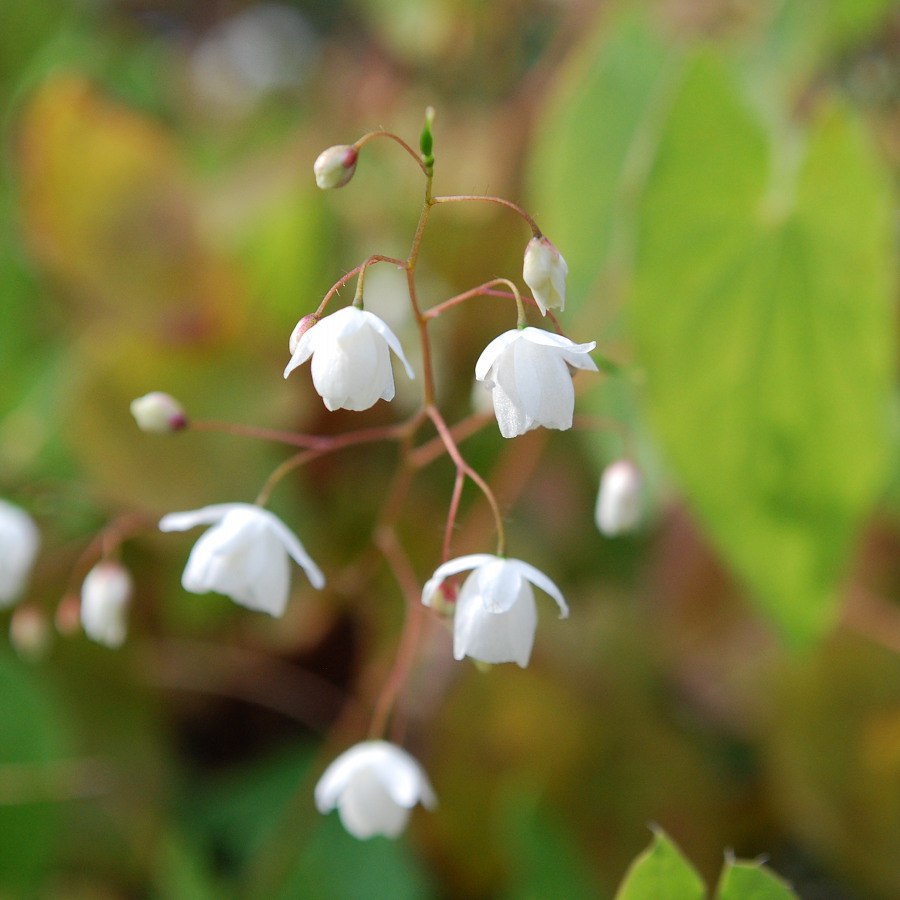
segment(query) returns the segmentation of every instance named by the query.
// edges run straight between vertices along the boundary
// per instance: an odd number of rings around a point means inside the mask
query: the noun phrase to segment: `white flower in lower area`
[[[38,529],[30,515],[20,508],[4,500],[0,500],[0,608],[12,605],[24,591],[40,546],[40,537]]]
[[[328,409],[366,410],[382,399],[389,401],[394,397],[395,389],[390,357],[390,349],[401,359],[410,378],[414,378],[414,373],[395,334],[379,317],[369,312],[350,306],[324,317],[303,332],[292,349],[292,357],[284,373],[285,378],[296,368],[312,356],[311,371],[314,386]]]
[[[494,410],[501,433],[505,437],[514,437],[539,426],[564,430],[572,426],[574,407],[574,388],[568,366],[597,372],[597,366],[589,355],[597,343],[577,344],[565,337],[539,328],[527,327],[505,332],[489,343],[478,359],[475,370],[476,379],[492,392]]]
[[[640,519],[642,508],[641,499],[643,480],[639,470],[631,460],[621,459],[608,465],[602,473],[595,511],[596,524],[601,533],[608,537],[613,537],[634,530]]]
[[[535,300],[542,314],[545,315],[549,307],[564,309],[568,268],[565,260],[554,245],[545,237],[533,237],[526,247],[523,264],[523,279],[532,291]]]
[[[82,585],[80,613],[81,624],[88,637],[97,642],[113,648],[121,646],[125,639],[127,627],[127,612],[133,589],[131,577],[127,569],[118,562],[107,560],[98,563],[87,575]]]
[[[359,839],[366,839],[379,834],[393,839],[403,832],[413,807],[420,803],[427,808],[436,807],[437,800],[430,782],[418,762],[402,748],[383,740],[371,740],[357,744],[343,753],[330,764],[316,785],[315,798],[317,809],[324,814],[337,807],[343,825],[350,834]]]
[[[486,554],[473,554],[448,561],[439,567],[423,588],[422,603],[431,607],[441,585],[447,578],[464,570],[473,569],[457,595],[454,619],[454,656],[458,661],[467,656],[485,663],[515,662],[522,667],[528,666],[537,624],[537,611],[532,584],[542,589],[558,603],[561,618],[567,617],[570,611],[557,585],[540,571],[523,561]]]
[[[182,579],[183,588],[193,593],[218,592],[251,609],[279,616],[283,613],[288,600],[290,579],[289,554],[304,570],[315,588],[323,587],[325,578],[291,530],[274,514],[258,506],[244,503],[228,503],[208,506],[194,511],[167,514],[158,525],[163,532],[182,531],[204,524],[213,524],[196,542],[189,557]]]

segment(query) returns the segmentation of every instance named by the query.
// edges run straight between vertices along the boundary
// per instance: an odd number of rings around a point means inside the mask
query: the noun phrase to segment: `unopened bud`
[[[558,308],[562,311],[565,305],[566,281],[568,270],[567,263],[555,246],[545,237],[533,237],[526,246],[523,264],[523,278],[530,289],[542,315],[546,315],[547,308]]]
[[[17,653],[24,659],[30,661],[36,661],[44,657],[50,645],[51,635],[46,616],[42,609],[31,605],[18,606],[10,619],[10,641]]]
[[[319,316],[315,314],[309,314],[301,319],[295,327],[290,337],[289,344],[290,353],[293,354],[302,335],[319,321]]]
[[[80,599],[78,595],[73,593],[67,593],[60,601],[57,607],[54,619],[57,631],[62,635],[68,637],[76,633],[80,625]]]
[[[317,185],[322,189],[327,189],[341,187],[348,183],[354,174],[358,158],[358,151],[353,145],[337,145],[325,149],[317,158],[313,167]]]
[[[634,530],[640,520],[643,479],[637,467],[630,460],[620,459],[608,465],[602,474],[595,512],[596,524],[601,533],[608,537],[613,537]]]
[[[104,560],[97,564],[88,574],[83,584],[81,594],[81,622],[86,634],[93,640],[114,648],[122,645],[126,632],[126,615],[132,592],[132,579],[127,569],[119,563],[111,560]]]
[[[129,408],[139,427],[142,431],[154,433],[168,433],[182,430],[187,426],[188,422],[184,409],[178,401],[168,394],[161,392],[151,392],[132,401]]]

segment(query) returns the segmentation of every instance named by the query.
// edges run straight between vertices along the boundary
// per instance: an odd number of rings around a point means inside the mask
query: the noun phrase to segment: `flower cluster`
[[[251,427],[195,422],[171,395],[154,391],[132,402],[131,411],[141,431],[163,433],[212,427],[279,440],[295,448],[295,454],[275,469],[254,503],[229,502],[153,517],[161,532],[179,532],[207,526],[191,548],[181,578],[183,588],[192,594],[219,593],[246,608],[278,617],[285,612],[291,596],[291,559],[303,570],[312,588],[323,589],[327,579],[294,532],[265,505],[280,480],[313,457],[372,440],[396,441],[405,471],[415,470],[414,459],[437,444],[457,469],[439,561],[429,579],[417,584],[396,527],[409,489],[392,497],[377,525],[383,556],[406,593],[407,619],[395,668],[376,705],[369,739],[340,754],[325,770],[315,789],[315,805],[324,814],[336,808],[346,831],[360,839],[401,834],[415,806],[435,807],[436,793],[419,763],[395,742],[384,739],[398,693],[409,671],[422,615],[446,619],[452,630],[452,656],[488,665],[511,663],[528,666],[535,643],[539,612],[534,587],[552,598],[561,619],[569,616],[569,607],[557,583],[533,565],[507,555],[504,520],[490,484],[466,461],[454,435],[485,427],[491,417],[476,410],[461,428],[450,426],[437,404],[429,324],[433,319],[477,298],[503,298],[515,312],[515,325],[490,340],[474,362],[473,382],[490,393],[493,416],[502,438],[513,439],[537,428],[568,430],[575,420],[575,372],[597,372],[594,341],[578,343],[563,334],[552,310],[565,310],[567,263],[559,251],[520,207],[495,197],[436,196],[432,190],[434,159],[429,112],[418,153],[395,135],[387,135],[411,153],[426,179],[425,203],[409,258],[401,260],[372,255],[336,282],[315,311],[303,314],[290,336],[285,378],[309,361],[312,386],[327,410],[365,411],[395,398],[393,356],[422,390],[422,404],[407,421],[330,436],[256,432]],[[502,277],[426,308],[418,294],[415,275],[423,231],[430,211],[438,205],[474,199],[497,203],[515,213],[533,232],[523,254],[522,278],[532,295],[524,297],[514,282]],[[71,591],[85,635],[99,643],[115,648],[124,643],[134,590],[130,573],[118,560],[118,549],[129,529],[112,527],[85,552],[80,593]],[[364,279],[368,268],[383,262],[406,271],[412,319],[418,328],[420,371],[415,373],[398,335],[365,304]],[[0,604],[10,604],[22,593],[39,546],[38,529],[23,510],[0,501]],[[639,518],[640,476],[633,464],[620,460],[604,472],[596,512],[597,527],[608,536],[632,530]],[[475,484],[492,513],[496,550],[452,557],[451,549],[465,481]],[[373,132],[353,144],[329,147],[314,162],[315,181],[323,190],[345,186],[354,175],[363,146],[382,132]],[[327,308],[354,276],[358,284],[351,304]],[[544,323],[545,328],[529,323],[529,315]]]

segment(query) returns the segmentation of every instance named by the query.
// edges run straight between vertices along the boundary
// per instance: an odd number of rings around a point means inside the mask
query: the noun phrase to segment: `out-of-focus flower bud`
[[[126,633],[126,615],[132,592],[132,579],[127,569],[119,563],[111,560],[104,560],[97,564],[88,574],[83,584],[81,594],[81,623],[88,638],[116,649],[123,643]]]
[[[81,622],[80,615],[80,597],[75,593],[68,593],[60,600],[55,613],[54,620],[57,631],[62,635],[68,637],[73,635],[79,630]]]
[[[153,433],[169,433],[184,429],[188,423],[187,417],[181,404],[170,395],[162,392],[151,392],[132,401],[129,408],[139,427],[142,431]]]
[[[358,157],[358,152],[356,148],[350,145],[335,145],[324,150],[317,158],[313,167],[317,185],[322,189],[329,189],[343,186],[348,183],[355,173]]]
[[[558,308],[562,311],[565,305],[566,279],[568,272],[567,263],[555,246],[545,237],[534,237],[529,241],[524,255],[523,272],[523,279],[529,287],[542,314],[546,316],[547,308]]]
[[[46,616],[42,609],[32,605],[22,605],[17,608],[10,619],[10,641],[17,653],[24,659],[33,662],[43,658],[49,648],[51,636]]]
[[[12,605],[24,590],[37,555],[40,543],[40,537],[37,527],[31,517],[24,510],[4,500],[0,500],[0,608]]]
[[[595,512],[596,524],[601,533],[609,538],[633,531],[636,527],[640,519],[642,508],[641,498],[643,482],[640,472],[633,462],[627,459],[619,459],[608,465],[602,474]]]

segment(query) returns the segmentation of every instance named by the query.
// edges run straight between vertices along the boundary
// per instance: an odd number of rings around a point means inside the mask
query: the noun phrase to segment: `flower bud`
[[[643,479],[637,467],[629,459],[619,459],[606,467],[602,474],[595,512],[596,524],[601,533],[608,537],[614,537],[634,530],[640,520]]]
[[[295,327],[289,339],[289,349],[291,354],[293,354],[300,339],[305,333],[319,321],[319,316],[315,314],[309,314],[301,319]]]
[[[15,610],[10,621],[10,642],[20,657],[27,661],[34,662],[43,658],[50,646],[51,635],[46,616],[41,608],[31,605],[22,605]]]
[[[358,158],[358,150],[352,145],[337,145],[325,149],[317,158],[313,167],[317,185],[322,189],[327,189],[341,187],[348,183],[354,174]]]
[[[0,608],[11,606],[24,591],[39,550],[40,537],[37,527],[31,517],[22,509],[0,498]]]
[[[533,237],[528,244],[524,255],[523,278],[530,289],[542,315],[546,315],[547,308],[558,308],[562,311],[565,305],[566,279],[568,272],[567,263],[554,245],[545,237]]]
[[[184,409],[178,401],[168,394],[161,392],[151,392],[131,402],[130,409],[141,431],[152,433],[168,433],[182,430],[187,426],[188,422]]]
[[[83,583],[81,593],[81,622],[85,632],[92,640],[113,648],[119,647],[123,643],[126,633],[126,615],[132,592],[132,579],[127,569],[119,563],[111,560],[105,560],[97,564],[88,574]]]

